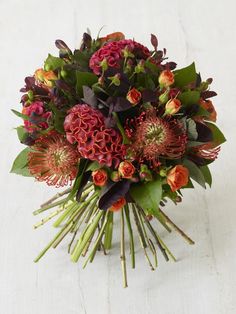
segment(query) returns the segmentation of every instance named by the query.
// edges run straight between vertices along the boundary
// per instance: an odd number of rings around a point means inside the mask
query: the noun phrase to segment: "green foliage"
[[[156,215],[157,209],[158,211],[159,204],[162,198],[162,183],[160,178],[159,178],[154,181],[149,182],[140,184],[134,184],[131,186],[130,193],[135,202],[146,211],[147,211],[151,214]]]
[[[84,72],[76,71],[76,90],[80,97],[83,97],[83,86],[93,87],[91,86],[96,83],[97,83],[98,79],[97,76],[92,73],[88,72]]]
[[[192,140],[196,140],[198,137],[197,128],[196,130],[196,125],[195,121],[191,119],[187,119],[186,121],[187,129],[188,139]]]
[[[200,168],[203,175],[206,183],[211,187],[212,183],[212,178],[211,173],[208,166],[206,164],[205,166],[201,166]]]
[[[19,141],[22,143],[26,139],[28,134],[24,127],[25,126],[20,126],[16,128],[17,133]]]
[[[188,106],[193,105],[198,103],[200,99],[200,92],[198,91],[188,91],[181,93],[178,97],[178,98],[181,102],[183,106]]]
[[[55,57],[50,54],[48,54],[48,56],[46,60],[45,59],[44,68],[47,71],[51,70],[53,71],[57,69],[62,67],[65,64],[64,60],[58,57]]]
[[[30,117],[19,112],[13,109],[10,110],[17,116],[23,119],[24,120],[29,120],[30,118]]]
[[[214,147],[216,147],[220,145],[225,142],[226,142],[226,138],[225,137],[218,127],[214,124],[209,122],[206,122],[206,125],[209,127],[212,132],[213,137],[213,141]]]
[[[51,101],[48,105],[50,109],[51,109],[53,113],[54,125],[55,128],[58,132],[63,134],[65,132],[64,129],[64,122],[66,114],[66,112],[62,110],[59,110]]]
[[[184,68],[174,71],[175,77],[175,86],[182,88],[191,83],[196,81],[197,77],[197,75],[195,67],[195,63],[192,63],[192,64]]]
[[[191,161],[187,159],[186,158],[183,162],[183,164],[187,169],[188,167],[189,173],[191,178],[204,188],[206,188],[205,182],[205,178],[201,170],[196,164]]]
[[[20,152],[14,161],[10,172],[13,173],[24,176],[31,176],[28,169],[28,154],[30,150],[31,149],[27,147],[22,151]]]

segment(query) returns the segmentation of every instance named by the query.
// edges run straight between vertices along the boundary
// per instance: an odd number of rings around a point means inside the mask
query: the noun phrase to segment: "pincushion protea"
[[[131,130],[127,129],[127,134],[130,135],[132,134],[132,143],[130,149],[132,156],[140,162],[147,161],[151,162],[151,164],[156,166],[159,162],[159,158],[174,159],[178,159],[184,154],[187,140],[187,137],[183,127],[180,122],[175,119],[168,119],[157,117],[155,112],[153,111],[146,114],[141,114],[134,124],[134,130]]]
[[[77,171],[77,167],[79,159],[79,155],[76,149],[66,140],[64,136],[60,134],[55,132],[51,132],[45,136],[40,137],[36,141],[28,155],[28,164],[30,173],[39,181],[45,181],[49,185],[54,185],[57,187],[62,187],[73,181],[72,180],[76,177]]]

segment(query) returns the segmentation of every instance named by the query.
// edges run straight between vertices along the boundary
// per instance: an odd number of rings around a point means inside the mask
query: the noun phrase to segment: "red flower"
[[[87,142],[88,138],[90,134],[104,125],[104,117],[100,111],[93,108],[86,104],[77,104],[73,108],[69,110],[68,114],[65,119],[64,124],[64,128],[66,132],[66,136],[68,141],[72,144],[76,142],[83,143]]]
[[[172,72],[168,70],[163,70],[165,71],[162,71],[159,77],[159,84],[163,87],[168,87],[174,83],[174,76],[173,72]]]
[[[101,73],[101,62],[106,59],[108,67],[116,68],[120,68],[120,61],[122,60],[123,56],[123,51],[125,48],[129,50],[132,54],[134,54],[137,59],[146,59],[150,56],[150,52],[147,48],[140,44],[132,40],[124,40],[126,39],[118,41],[113,41],[106,44],[92,55],[89,65],[90,67],[96,75],[100,75]]]
[[[67,139],[70,143],[77,143],[77,147],[79,152],[82,157],[92,160],[97,161],[101,164],[105,164],[109,167],[117,168],[120,162],[124,158],[125,152],[125,146],[122,144],[123,138],[117,130],[111,128],[109,129],[105,127],[104,117],[100,111],[92,108],[89,105],[83,104],[74,106],[70,111],[64,122],[64,127]]]
[[[35,101],[28,106],[24,106],[22,112],[22,114],[26,115],[31,119],[27,120],[24,120],[24,125],[26,130],[30,133],[31,133],[37,130],[43,129],[47,129],[49,126],[49,120],[51,117],[52,113],[50,112],[46,112],[43,102],[39,101]]]
[[[135,171],[135,168],[131,162],[127,161],[124,161],[120,163],[119,166],[118,170],[120,175],[121,175],[121,177],[128,179],[132,178],[133,175]]]
[[[170,186],[172,191],[174,192],[187,184],[189,180],[189,172],[187,168],[181,165],[177,165],[168,172],[167,178],[167,182]]]
[[[214,161],[217,158],[220,151],[220,147],[215,147],[215,143],[211,142],[210,142],[194,147],[192,150],[193,155],[201,158]]]
[[[64,137],[64,136],[55,132],[50,132],[45,136],[38,138],[32,148],[28,155],[28,163],[30,172],[37,180],[41,181],[45,181],[49,185],[54,185],[57,187],[62,187],[66,185],[72,181],[76,177],[77,171],[77,167],[79,159],[79,155],[77,151]]]
[[[93,183],[97,186],[100,186],[101,187],[105,185],[107,181],[108,178],[107,173],[104,169],[99,169],[92,172]]]
[[[120,210],[126,203],[126,201],[124,197],[119,198],[115,203],[113,203],[112,207],[109,208],[109,210],[115,212]]]
[[[126,97],[129,102],[133,105],[137,105],[139,102],[141,98],[141,94],[136,88],[132,88],[128,93]]]
[[[146,113],[142,113],[136,121],[135,121],[133,126],[126,126],[126,132],[131,141],[130,151],[133,156],[133,158],[137,160],[142,163],[144,160],[150,161],[153,166],[158,166],[159,162],[159,158],[176,159],[180,158],[184,154],[187,140],[187,137],[184,129],[180,121],[174,119],[170,120],[157,117],[155,111],[151,111]]]

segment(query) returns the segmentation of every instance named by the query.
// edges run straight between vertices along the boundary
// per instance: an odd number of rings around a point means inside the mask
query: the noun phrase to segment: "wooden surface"
[[[211,1],[207,0],[191,1],[169,1],[151,0],[147,1],[75,0],[71,1],[51,0],[0,0],[0,89],[1,93],[0,154],[0,176],[1,205],[0,224],[0,313],[5,314],[119,314],[123,313],[132,314],[232,314],[236,313],[236,253],[235,246],[236,226],[236,201],[235,164],[236,144],[235,140],[236,126],[236,85],[235,64],[236,48],[235,1]],[[18,90],[22,87],[24,77],[40,67],[48,52],[55,53],[54,40],[59,38],[65,40],[71,48],[78,47],[82,33],[89,26],[94,36],[102,25],[106,25],[103,34],[119,30],[149,46],[149,37],[152,32],[158,35],[160,47],[166,47],[170,58],[178,63],[180,67],[189,64],[194,60],[201,71],[203,78],[214,77],[213,88],[220,94],[214,101],[219,117],[218,122],[229,140],[223,147],[219,158],[212,167],[214,181],[213,188],[205,191],[199,188],[185,192],[183,203],[176,206],[169,204],[168,214],[196,241],[196,245],[190,247],[174,233],[170,235],[160,228],[161,234],[178,259],[177,263],[165,263],[159,253],[159,269],[151,273],[141,250],[137,251],[137,267],[132,271],[128,260],[128,271],[129,289],[122,288],[118,243],[107,257],[99,253],[93,264],[82,270],[81,265],[72,264],[66,252],[66,243],[50,253],[38,264],[34,264],[33,259],[55,233],[50,224],[37,231],[32,230],[32,225],[38,220],[31,214],[46,198],[55,193],[54,189],[49,189],[43,184],[33,182],[33,180],[9,174],[9,169],[15,156],[22,147],[18,142],[13,127],[21,122],[9,112],[10,108],[20,109]]]

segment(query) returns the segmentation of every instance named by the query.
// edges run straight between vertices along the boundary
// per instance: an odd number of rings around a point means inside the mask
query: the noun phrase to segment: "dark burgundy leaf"
[[[153,34],[151,34],[151,43],[153,46],[156,52],[158,44],[158,40],[156,36]]]
[[[196,127],[198,135],[197,141],[202,142],[209,142],[213,140],[213,135],[211,129],[204,124],[199,122],[196,122]]]
[[[117,122],[112,115],[109,115],[105,120],[105,127],[108,128],[114,128],[116,126]]]
[[[70,92],[71,92],[71,87],[62,80],[57,80],[55,83],[58,88],[65,91]]]
[[[79,202],[84,188],[89,180],[91,176],[91,171],[88,171],[84,173],[80,182],[80,184],[78,190],[76,194],[76,198],[77,202]]]
[[[201,93],[201,97],[204,99],[207,99],[212,97],[217,96],[217,93],[213,91],[204,91]]]
[[[102,191],[101,197],[100,197],[98,205],[100,209],[105,210],[109,209],[119,198],[124,197],[129,190],[130,186],[130,181],[126,180],[121,180],[123,181],[115,182],[110,181],[107,185]]]
[[[58,49],[61,49],[59,50],[65,53],[70,54],[72,53],[70,49],[65,43],[64,41],[58,39],[58,40],[55,41],[55,44]]]
[[[97,99],[95,95],[95,94],[91,88],[87,86],[83,86],[83,94],[84,98],[83,99],[85,102],[86,103],[93,107],[93,108],[97,108]]]
[[[144,103],[147,102],[153,102],[157,101],[157,94],[156,92],[149,89],[145,89],[142,93],[142,99]]]
[[[131,108],[132,106],[130,102],[126,99],[121,97],[117,97],[114,101],[114,105],[113,110],[115,112],[119,112],[127,110]]]
[[[197,156],[193,154],[190,154],[188,158],[198,166],[203,166],[207,164],[208,163],[207,160],[204,159],[204,158]]]
[[[169,69],[170,70],[174,70],[176,68],[177,64],[174,62],[167,62],[165,65],[165,67]]]
[[[92,38],[91,37],[88,33],[84,33],[83,36],[82,43],[80,48],[81,50],[85,50],[86,48],[90,49],[91,47]]]

